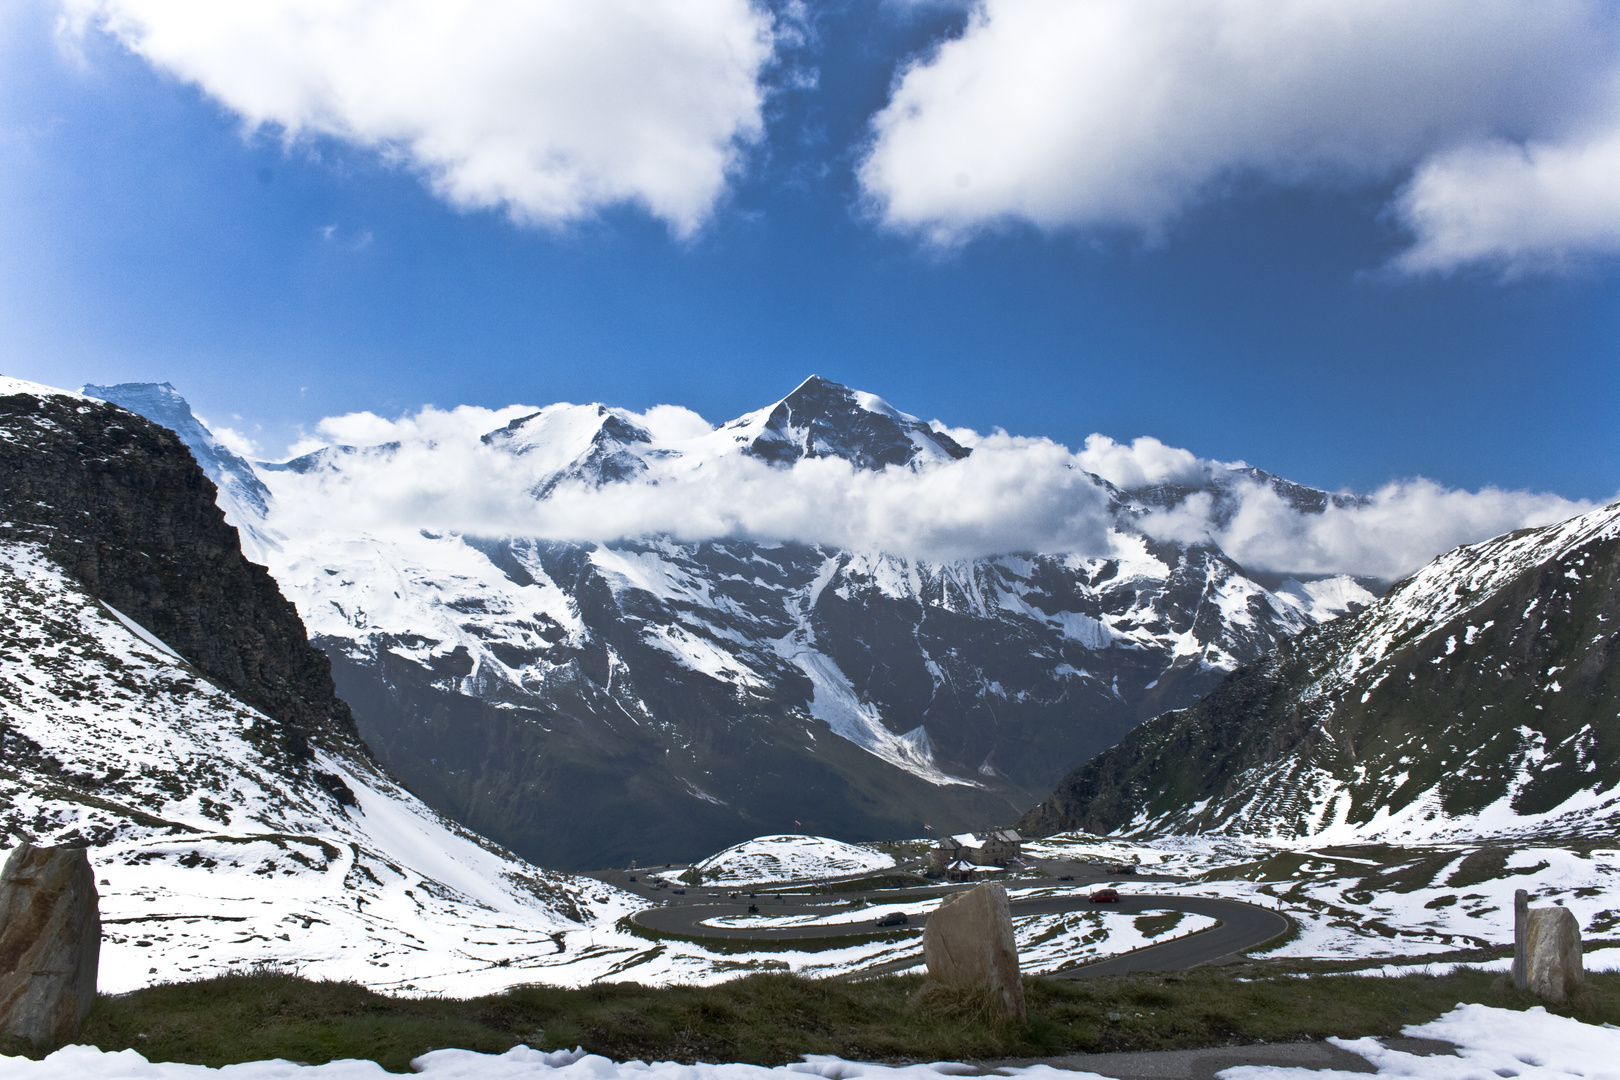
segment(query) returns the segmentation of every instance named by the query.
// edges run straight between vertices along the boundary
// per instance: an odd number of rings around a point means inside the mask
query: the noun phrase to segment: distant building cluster
[[[1014,829],[999,830],[958,834],[941,838],[929,850],[929,866],[931,871],[956,879],[971,878],[981,866],[1004,868],[1021,856],[1022,838]]]

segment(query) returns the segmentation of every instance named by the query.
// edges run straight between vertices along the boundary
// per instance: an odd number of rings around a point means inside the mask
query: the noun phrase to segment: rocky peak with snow
[[[1154,541],[1137,528],[1133,501],[1120,511],[1103,553],[1053,553],[939,560],[821,544],[735,539],[684,541],[657,534],[599,543],[415,528],[344,527],[293,513],[309,482],[433,467],[432,446],[332,447],[260,473],[288,535],[269,565],[298,608],[372,750],[432,805],[539,863],[570,867],[695,857],[755,835],[804,828],[853,840],[987,826],[1030,807],[1069,769],[1163,709],[1188,704],[1229,671],[1289,637],[1373,599],[1353,581],[1264,583],[1211,544]],[[677,497],[690,478],[747,464],[751,483],[767,486],[812,457],[910,476],[967,465],[967,451],[944,433],[872,396],[814,377],[778,403],[713,429],[589,404],[526,410],[476,440],[476,452],[501,455],[477,466],[535,504],[636,485]]]
[[[812,375],[780,402],[722,426],[722,430],[746,453],[775,464],[789,464],[805,458],[838,457],[866,470],[910,465],[919,460],[962,459],[972,452],[918,418],[896,410],[879,397]]]
[[[1225,833],[1330,843],[1433,840],[1461,835],[1612,834],[1620,819],[1620,513],[1619,503],[1550,526],[1523,530],[1445,553],[1359,613],[1306,632],[1229,676],[1191,708],[1167,713],[1136,729],[1117,746],[1081,765],[1019,827],[1040,835],[1060,830]]]

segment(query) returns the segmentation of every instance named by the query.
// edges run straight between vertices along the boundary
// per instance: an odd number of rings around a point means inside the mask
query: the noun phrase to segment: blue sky
[[[1620,198],[1602,194],[1620,114],[1612,4],[1486,2],[1472,41],[1456,43],[1445,22],[1463,9],[1434,0],[1432,20],[1399,21],[1375,0],[1340,33],[1243,25],[1233,0],[1207,0],[1210,23],[1247,43],[1238,58],[1211,58],[1208,29],[1121,22],[1098,0],[1088,25],[1040,0],[993,0],[978,8],[885,2],[751,8],[740,0],[705,0],[705,25],[607,25],[578,48],[604,50],[595,75],[548,59],[561,74],[494,101],[457,98],[469,76],[505,63],[501,42],[427,30],[398,57],[355,37],[325,72],[295,36],[240,61],[223,29],[182,5],[136,0],[23,0],[0,15],[0,372],[53,384],[171,380],[209,420],[249,433],[272,455],[321,417],[364,409],[392,417],[421,407],[600,400],[636,409],[672,401],[718,422],[780,397],[811,371],[872,391],[924,418],[1081,444],[1089,433],[1148,435],[1212,458],[1241,459],[1313,485],[1364,489],[1414,474],[1466,489],[1492,484],[1599,500],[1620,491]],[[504,131],[509,107],[530,149],[591,159],[590,177],[560,196],[476,141],[476,130]],[[548,109],[585,115],[585,134],[552,136]],[[530,25],[489,0],[491,38]],[[1290,57],[1333,49],[1308,75],[1287,73]],[[641,97],[617,89],[644,78],[662,88]],[[450,93],[391,84],[442,78]],[[618,144],[644,128],[656,149]],[[391,0],[407,23],[421,3]],[[698,150],[730,158],[720,172]]]

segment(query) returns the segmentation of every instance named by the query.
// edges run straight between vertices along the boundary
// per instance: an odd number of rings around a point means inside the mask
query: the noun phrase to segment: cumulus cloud
[[[662,405],[643,414],[612,410],[654,436],[640,478],[597,486],[587,481],[561,483],[540,500],[532,494],[568,462],[590,453],[601,417],[595,406],[552,406],[569,412],[545,427],[558,443],[545,452],[514,454],[480,436],[536,410],[515,405],[506,409],[426,410],[394,421],[363,412],[323,420],[316,431],[331,444],[388,447],[368,453],[331,455],[332,468],[267,474],[277,500],[272,526],[289,535],[382,533],[403,529],[602,542],[659,534],[686,541],[728,538],[801,542],[938,560],[1033,552],[1109,556],[1123,528],[1186,543],[1212,542],[1248,568],[1303,575],[1352,574],[1391,581],[1453,546],[1524,526],[1559,520],[1589,507],[1554,496],[1522,492],[1450,490],[1425,480],[1405,481],[1317,513],[1302,512],[1249,472],[1144,437],[1127,444],[1093,435],[1079,454],[1049,440],[969,432],[975,451],[965,460],[940,462],[921,469],[858,470],[839,458],[812,458],[782,469],[737,452],[734,441],[688,410]],[[1093,473],[1128,491],[1183,484],[1200,490],[1172,505],[1117,516]]]
[[[950,243],[995,223],[1020,219],[1045,228],[1122,227],[1155,234],[1187,206],[1246,176],[1283,184],[1368,182],[1398,178],[1423,162],[1481,140],[1559,137],[1606,106],[1616,59],[1612,4],[1592,0],[981,0],[962,35],[904,69],[872,126],[873,140],[860,169],[861,182],[885,223]],[[1427,187],[1417,183],[1407,201],[1415,224],[1419,213]]]
[[[1246,568],[1302,575],[1348,574],[1388,581],[1405,576],[1446,550],[1520,528],[1552,523],[1593,508],[1592,504],[1549,494],[1486,488],[1477,492],[1450,489],[1420,478],[1387,484],[1355,502],[1331,503],[1320,513],[1301,512],[1266,484],[1245,479],[1235,487],[1236,511],[1216,513],[1215,501],[1207,494],[1195,494],[1177,506],[1149,514],[1140,527],[1155,537],[1186,542],[1211,541]]]
[[[1195,484],[1207,479],[1212,468],[1226,469],[1240,467],[1241,463],[1208,462],[1186,450],[1167,446],[1157,439],[1147,436],[1135,438],[1127,447],[1102,434],[1094,434],[1087,437],[1084,450],[1077,456],[1081,466],[1119,488],[1132,489],[1165,484]]]
[[[1442,272],[1466,265],[1494,266],[1511,275],[1564,267],[1588,257],[1620,253],[1620,125],[1589,138],[1554,144],[1493,141],[1461,147],[1426,161],[1396,199],[1397,215],[1416,237],[1416,243],[1396,260],[1394,268],[1410,273]]]
[[[555,226],[619,203],[638,204],[685,234],[702,224],[738,163],[739,148],[762,134],[760,73],[774,52],[770,15],[746,0],[476,0],[456,4],[417,0],[62,0],[68,31],[102,30],[159,69],[198,86],[255,128],[274,125],[290,136],[325,135],[376,149],[421,171],[436,192],[459,208],[502,207],[517,220]]]
[[[1060,444],[999,434],[982,438],[972,457],[930,470],[863,471],[837,458],[807,459],[786,470],[736,452],[729,440],[705,441],[712,428],[691,411],[662,405],[643,414],[614,411],[654,434],[660,453],[650,456],[653,468],[640,479],[597,488],[589,482],[563,483],[539,501],[530,493],[550,477],[534,472],[555,465],[556,455],[516,455],[482,441],[481,435],[533,410],[515,406],[504,410],[428,410],[393,422],[364,412],[323,420],[316,430],[335,445],[390,444],[386,451],[336,456],[333,469],[268,474],[277,502],[275,526],[290,534],[320,531],[372,532],[398,528],[590,541],[665,534],[683,540],[726,538],[806,542],[948,560],[1007,551],[1068,551],[1104,555],[1109,549],[1106,497]],[[588,432],[578,449],[589,451]]]

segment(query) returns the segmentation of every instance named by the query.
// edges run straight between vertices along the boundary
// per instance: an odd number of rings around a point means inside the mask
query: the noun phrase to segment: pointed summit
[[[812,375],[775,405],[740,418],[723,428],[750,454],[775,464],[790,464],[804,458],[839,457],[861,468],[878,470],[891,465],[913,465],[922,461],[966,458],[971,451],[914,416],[900,412],[879,397]]]

